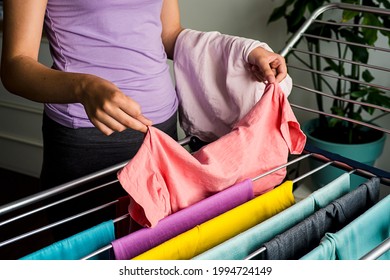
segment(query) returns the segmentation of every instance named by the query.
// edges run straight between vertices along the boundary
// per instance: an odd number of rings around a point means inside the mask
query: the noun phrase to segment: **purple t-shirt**
[[[141,105],[142,113],[156,124],[164,121],[171,117],[177,108],[177,99],[161,37],[162,26],[160,19],[162,4],[162,0],[101,0],[97,1],[85,0],[48,0],[45,21],[45,30],[47,34],[53,59],[53,68],[63,71],[94,74],[112,82],[121,90]],[[82,104],[75,103],[73,104],[45,104],[45,111],[51,118],[65,126],[75,128],[93,126],[86,114]]]

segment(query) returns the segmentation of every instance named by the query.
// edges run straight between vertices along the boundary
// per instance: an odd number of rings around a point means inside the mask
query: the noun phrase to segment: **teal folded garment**
[[[390,195],[388,195],[368,210],[342,229],[336,233],[327,233],[321,242],[320,245],[301,258],[303,260],[358,260],[373,249],[390,236]],[[390,260],[390,250],[379,258],[381,260]]]
[[[244,259],[249,255],[258,249],[262,245],[277,235],[283,232],[297,224],[318,210],[328,205],[329,203],[350,191],[350,175],[345,173],[330,183],[318,190],[314,192],[308,197],[271,218],[244,232],[195,257],[194,259],[203,260],[237,260]]]
[[[115,238],[114,227],[113,220],[105,222],[65,239],[54,243],[42,249],[21,258],[21,260],[78,260],[111,243]],[[98,257],[94,259],[100,259]]]
[[[272,260],[278,260],[299,259],[320,244],[322,239],[326,233],[334,233],[345,226],[379,201],[379,178],[374,178],[363,183],[357,188],[335,200],[325,207],[317,211],[307,218],[298,224],[277,236],[263,245],[266,249],[261,258]]]

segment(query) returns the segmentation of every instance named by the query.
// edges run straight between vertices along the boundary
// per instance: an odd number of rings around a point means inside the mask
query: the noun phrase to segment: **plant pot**
[[[372,166],[374,166],[375,162],[383,152],[386,136],[383,132],[382,135],[379,139],[369,143],[359,144],[341,144],[329,142],[316,138],[311,135],[314,130],[318,127],[319,119],[312,119],[305,123],[302,128],[307,137],[307,143],[311,145],[338,155]],[[311,175],[312,185],[314,190],[327,184],[345,172],[337,167],[329,166]],[[368,179],[356,175],[351,175],[351,187],[356,187]],[[313,159],[309,164],[311,169],[313,169],[323,164],[323,163]]]

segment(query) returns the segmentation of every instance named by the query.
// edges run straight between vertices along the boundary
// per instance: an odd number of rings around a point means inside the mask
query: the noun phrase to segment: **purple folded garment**
[[[248,179],[200,201],[190,206],[172,214],[159,221],[155,227],[149,228],[143,228],[126,236],[113,241],[112,244],[116,260],[128,260],[196,226],[244,203],[250,200],[254,197],[252,180]]]

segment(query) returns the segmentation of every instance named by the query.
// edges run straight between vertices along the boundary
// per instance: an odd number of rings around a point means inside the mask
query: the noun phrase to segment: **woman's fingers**
[[[284,58],[280,55],[269,51],[263,48],[259,47],[251,52],[249,56],[248,60],[251,65],[251,70],[254,75],[259,81],[272,83],[276,81],[281,82],[287,75],[287,67]]]
[[[106,125],[111,130],[120,132],[128,128],[129,128],[145,133],[147,132],[147,127],[152,125],[152,121],[151,121],[142,114],[139,104],[134,101],[126,96],[123,96],[123,100],[120,100],[118,103],[114,101],[110,106],[106,106],[104,110],[99,117],[100,122]]]
[[[274,71],[276,79],[277,82],[281,82],[287,75],[287,66],[283,57],[279,56],[279,57],[270,63],[270,66],[273,71]]]
[[[152,122],[144,116],[142,114],[140,105],[122,92],[113,84],[100,78],[94,78],[85,92],[83,100],[82,100],[88,116],[92,123],[105,134],[109,135],[115,131],[119,132],[129,128],[145,133],[148,126],[152,125]]]
[[[126,129],[130,128],[141,132],[146,133],[148,128],[147,127],[152,124],[148,119],[141,115],[136,118],[133,117],[124,112],[120,108],[115,112],[99,112],[96,116],[96,118],[91,118],[91,122],[100,130],[105,134],[108,135],[112,134],[114,132],[120,132]]]

